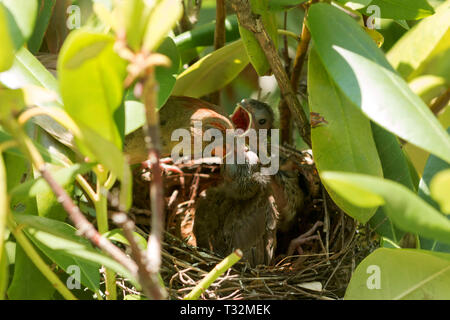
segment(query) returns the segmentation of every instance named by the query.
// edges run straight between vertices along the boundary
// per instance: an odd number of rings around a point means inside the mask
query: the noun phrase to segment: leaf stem
[[[197,300],[215,280],[223,274],[237,262],[241,259],[243,254],[241,250],[237,249],[223,260],[210,271],[203,280],[200,281],[195,287],[188,295],[184,297],[184,300]]]

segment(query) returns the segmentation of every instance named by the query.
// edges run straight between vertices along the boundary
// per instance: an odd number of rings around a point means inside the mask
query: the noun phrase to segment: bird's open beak
[[[238,103],[234,111],[230,117],[231,120],[236,130],[237,129],[241,129],[243,133],[247,131],[251,126],[252,118],[250,112],[244,107],[242,103]]]

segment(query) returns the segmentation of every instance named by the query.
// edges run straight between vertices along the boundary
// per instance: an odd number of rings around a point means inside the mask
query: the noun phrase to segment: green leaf
[[[152,9],[142,0],[130,0],[128,1],[123,1],[118,3],[118,7],[123,13],[123,19],[124,27],[126,31],[126,38],[129,45],[134,51],[139,51],[146,29],[149,19],[149,15]]]
[[[431,182],[430,187],[431,194],[432,198],[436,200],[440,205],[442,213],[443,212],[446,214],[450,214],[450,169],[448,169],[438,173]]]
[[[111,269],[136,283],[135,279],[131,275],[124,267],[112,259],[92,247],[92,245],[87,240],[76,235],[76,229],[65,223],[41,217],[18,214],[14,214],[14,217],[17,222],[25,225],[25,232],[36,246],[58,265],[65,270],[69,265],[76,265],[80,267],[81,275],[80,282],[92,290],[98,289],[99,273],[99,269],[101,265]]]
[[[8,298],[11,300],[50,300],[55,292],[55,289],[52,285],[28,257],[21,247],[21,246],[17,244],[15,258],[14,271],[12,281],[7,291]],[[43,257],[44,261],[48,262],[47,258]]]
[[[5,298],[6,290],[8,285],[9,279],[9,262],[6,250],[5,248],[2,248],[2,254],[0,254],[0,300],[4,300]]]
[[[0,0],[0,3],[2,3],[6,9],[7,13],[10,33],[12,37],[15,47],[15,49],[19,49],[28,39],[31,35],[33,31],[36,20],[38,8],[38,0]]]
[[[34,85],[46,88],[55,92],[58,92],[58,84],[55,78],[26,48],[21,48],[16,54],[12,68],[7,71],[0,74],[0,82],[6,86],[13,89],[22,88],[28,85]]]
[[[434,98],[441,96],[446,90],[448,86],[446,82],[445,78],[437,76],[431,75],[425,75],[414,78],[409,84],[411,90],[416,94],[428,105],[430,105]]]
[[[180,57],[176,46],[173,40],[169,37],[166,37],[159,47],[157,51],[162,54],[166,55],[170,59],[171,63],[171,67],[164,67],[160,66],[155,68],[155,77],[157,81],[159,86],[158,97],[158,109],[163,106],[171,94],[176,82],[176,78],[180,67]]]
[[[83,164],[76,164],[66,168],[55,167],[49,169],[52,174],[52,176],[59,185],[64,187],[73,182],[77,174],[83,174],[89,171],[94,165],[85,163]],[[52,192],[46,181],[41,177],[39,178],[28,181],[17,186],[11,190],[10,195],[12,198],[17,197],[21,197],[26,196],[31,197],[35,197],[39,194],[43,193]]]
[[[50,19],[52,15],[54,6],[55,6],[56,0],[39,0],[39,12],[37,18],[35,27],[33,33],[28,41],[28,48],[32,53],[36,54],[39,50],[42,44]]]
[[[123,94],[123,81],[125,77],[125,62],[113,51],[114,39],[111,35],[92,33],[81,29],[70,33],[61,50],[58,62],[58,71],[60,88],[65,110],[80,127],[87,127],[105,139],[120,147],[122,143],[114,118],[114,113],[120,106]]]
[[[143,47],[144,51],[150,52],[157,49],[167,35],[172,29],[178,21],[182,16],[183,12],[183,8],[181,3],[177,0],[162,0],[157,3],[155,7],[152,11],[149,20],[145,33]]]
[[[4,243],[6,239],[5,234],[6,236],[6,228],[7,214],[9,210],[9,206],[7,185],[7,181],[6,170],[2,152],[0,153],[0,265],[4,256],[5,252],[4,247]],[[0,299],[4,298],[3,297],[4,288],[1,284],[2,271],[1,264],[0,266]]]
[[[328,122],[313,128],[311,133],[313,152],[319,174],[325,171],[342,171],[368,174],[382,177],[382,170],[380,161],[371,131],[370,122],[340,91],[327,73],[319,59],[315,50],[310,53],[308,70],[315,70],[308,73],[309,106],[311,111],[319,114]],[[364,223],[376,212],[374,208],[369,209],[356,207],[335,193],[329,186],[325,185],[332,198],[346,213]]]
[[[385,58],[383,54],[373,41],[353,19],[331,5],[324,3],[319,3],[311,6],[308,16],[308,24],[315,47],[328,73],[345,95],[372,120],[384,128],[409,142],[450,162],[450,138],[432,113],[419,97],[412,93],[405,81],[394,71]]]
[[[214,43],[215,21],[197,26],[193,29],[178,35],[173,39],[178,48],[180,52],[199,47],[211,46]],[[237,18],[234,14],[233,16],[229,16],[225,19],[226,41],[229,42],[235,41],[240,37],[238,25]]]
[[[244,46],[250,61],[260,77],[268,74],[270,70],[270,65],[259,43],[252,32],[239,25],[239,29]],[[263,24],[270,37],[274,43],[275,47],[278,47],[278,34],[275,16],[268,8],[268,0],[250,0],[251,7],[254,14],[260,16]]]
[[[145,107],[143,103],[136,101],[129,100],[125,102],[125,136],[143,126],[145,122]]]
[[[354,10],[358,10],[368,6],[374,0],[338,0],[336,1],[345,5],[345,6]]]
[[[58,221],[42,217],[26,215],[14,214],[14,217],[17,222],[25,225],[25,233],[36,246],[49,258],[65,271],[71,266],[78,266],[80,269],[80,282],[93,291],[99,290],[100,275],[99,271],[100,265],[94,262],[82,260],[76,255],[71,254],[70,250],[87,250],[94,251],[91,244],[86,240],[76,235],[76,229],[69,225]],[[42,230],[51,230],[52,234],[47,233]],[[50,240],[53,240],[53,244],[49,245]],[[61,237],[55,236],[60,233]]]
[[[367,257],[359,264],[354,273],[347,288],[344,299],[351,300],[401,300],[437,300],[442,299],[446,300],[450,299],[450,292],[448,289],[450,285],[450,255],[446,254],[438,254],[427,251],[410,249],[395,249],[379,248]],[[380,288],[375,287],[378,278],[380,282]]]
[[[0,2],[0,39],[2,39],[2,50],[0,50],[0,72],[7,70],[12,66],[14,59],[14,45],[12,41],[9,28],[7,19],[6,10],[4,6]]]
[[[118,242],[130,246],[129,242],[124,235],[122,229],[113,229],[103,234],[104,237],[112,241],[116,241]],[[135,232],[134,231],[134,236],[136,241],[138,244],[143,250],[147,248],[147,243],[146,239],[139,234]]]
[[[364,175],[350,173],[326,172],[322,174],[322,179],[334,189],[340,195],[356,205],[364,207],[373,207],[379,205],[384,205],[385,212],[389,217],[401,230],[413,233],[450,244],[450,221],[438,211],[421,199],[413,192],[397,182]]]
[[[378,6],[380,11],[381,18],[396,19],[415,20],[424,18],[434,14],[434,10],[432,6],[430,6],[426,0],[372,0],[370,5]]]
[[[222,88],[233,80],[246,66],[249,62],[248,57],[245,51],[242,41],[238,40],[219,49],[207,55],[192,65],[178,76],[172,95],[187,96],[198,98],[218,90]]]
[[[403,36],[389,51],[386,56],[389,61],[402,77],[409,81],[417,76],[425,74],[431,74],[442,77],[446,79],[448,85],[450,82],[450,78],[448,66],[442,70],[434,70],[430,73],[427,69],[440,60],[449,60],[450,48],[450,1],[446,1],[443,5],[438,8],[436,14],[421,21]]]
[[[269,10],[274,11],[283,11],[299,5],[307,1],[308,0],[269,0],[268,6]]]
[[[427,160],[423,174],[419,184],[419,190],[418,195],[429,204],[438,210],[439,210],[439,205],[431,198],[430,191],[430,185],[433,178],[435,176],[440,172],[450,169],[450,164],[440,159],[433,155],[430,155]],[[433,240],[422,237],[420,237],[420,245],[422,249],[444,252],[450,252],[450,245]],[[449,129],[446,131],[450,131],[450,127]]]
[[[395,136],[374,123],[371,121],[372,132],[381,162],[384,178],[392,180],[402,184],[410,190],[415,191],[415,187],[411,175],[407,159],[401,148],[399,141]],[[376,232],[381,235],[390,239],[396,243],[400,240],[404,233],[396,228],[387,216],[382,207],[380,207],[369,222],[372,227],[377,227]]]

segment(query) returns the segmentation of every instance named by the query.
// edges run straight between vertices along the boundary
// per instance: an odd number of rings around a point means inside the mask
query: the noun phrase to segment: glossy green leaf
[[[447,214],[450,214],[450,169],[447,169],[438,173],[433,179],[430,185],[430,190],[432,198],[436,200],[440,205],[441,211]]]
[[[386,56],[389,61],[402,77],[409,80],[423,74],[432,74],[446,78],[448,85],[450,82],[450,78],[448,62],[450,53],[450,1],[447,1],[439,7],[434,15],[422,20],[403,36],[389,51]],[[431,73],[426,69],[436,64],[436,60],[447,60],[447,69],[435,70]]]
[[[180,67],[180,57],[176,46],[173,40],[169,37],[166,37],[159,47],[157,51],[162,54],[166,55],[170,59],[171,63],[170,67],[164,67],[160,66],[155,68],[155,77],[159,87],[158,96],[158,109],[163,106],[171,94],[176,82],[176,78]]]
[[[382,170],[375,143],[372,136],[370,122],[339,90],[326,72],[314,49],[310,55],[308,68],[315,71],[308,74],[309,105],[311,111],[319,114],[328,122],[313,128],[311,133],[313,152],[319,174],[325,171],[340,171],[362,173],[378,176],[382,176]],[[369,209],[356,207],[341,197],[326,185],[327,190],[332,198],[346,213],[364,223],[376,212],[374,208]]]
[[[0,3],[2,3],[6,9],[7,13],[10,33],[11,35],[16,49],[19,49],[28,39],[31,35],[35,24],[38,10],[38,0],[0,0]]]
[[[450,292],[448,289],[450,285],[450,255],[433,253],[428,251],[409,249],[395,249],[379,248],[367,257],[359,264],[354,273],[347,288],[344,299],[351,300],[434,300],[442,299],[446,300],[450,299]]]
[[[268,74],[270,70],[270,65],[259,43],[251,31],[239,26],[240,35],[245,47],[249,59],[259,76],[263,76]],[[278,45],[278,34],[275,16],[268,8],[268,0],[250,0],[250,3],[253,13],[261,17],[261,20],[276,48]]]
[[[76,229],[65,223],[41,217],[18,214],[14,214],[15,219],[19,224],[24,224],[26,233],[37,247],[62,268],[65,270],[69,265],[79,265],[81,272],[81,283],[93,290],[98,289],[99,273],[99,269],[101,265],[111,269],[129,279],[135,282],[135,280],[128,271],[121,265],[111,258],[93,248],[87,240],[76,235]]]
[[[374,123],[371,122],[373,136],[381,162],[384,178],[392,180],[402,184],[410,190],[415,191],[415,186],[412,179],[407,159],[401,148],[399,141],[395,136]],[[377,228],[375,231],[379,234],[390,239],[396,243],[400,240],[404,233],[394,226],[391,220],[386,215],[384,208],[380,207],[377,211],[374,216],[369,222],[372,227]]]
[[[438,211],[424,201],[413,192],[402,185],[396,182],[371,176],[350,173],[330,172],[326,172],[322,174],[322,179],[341,196],[345,198],[356,205],[364,207],[373,207],[379,205],[383,205],[386,213],[396,226],[402,230],[440,241],[450,244],[450,221]]]
[[[378,6],[380,11],[381,18],[398,19],[412,20],[421,19],[432,15],[434,11],[433,7],[428,4],[427,0],[406,0],[408,1],[400,0],[372,0],[370,5]]]
[[[177,0],[160,0],[150,14],[149,20],[144,37],[143,47],[144,51],[150,52],[158,48],[164,39],[182,16],[183,12],[182,4]]]
[[[120,105],[122,98],[126,64],[113,50],[114,38],[109,35],[93,33],[81,29],[72,32],[66,40],[62,48],[58,61],[58,71],[61,94],[64,102],[64,107],[67,112],[78,125],[89,128],[105,139],[120,147],[122,143],[113,115]]]
[[[328,73],[345,95],[372,120],[384,128],[409,142],[450,162],[450,138],[438,121],[422,100],[411,91],[407,84],[391,67],[380,50],[372,40],[351,17],[330,5],[325,3],[319,3],[311,6],[308,17],[308,24],[315,47]]]
[[[35,54],[35,53],[39,52],[41,46],[51,17],[53,12],[53,9],[57,0],[39,0],[38,3],[38,14],[35,26],[33,33],[28,41],[28,49]]]
[[[246,66],[249,62],[248,57],[245,51],[242,41],[238,40],[219,49],[207,55],[188,68],[178,76],[175,86],[172,92],[173,95],[188,96],[198,98],[218,90],[222,88],[233,80]]]
[[[12,66],[14,59],[14,45],[12,41],[9,28],[7,19],[7,15],[5,7],[0,3],[0,39],[2,39],[2,50],[0,50],[0,72],[7,70]]]

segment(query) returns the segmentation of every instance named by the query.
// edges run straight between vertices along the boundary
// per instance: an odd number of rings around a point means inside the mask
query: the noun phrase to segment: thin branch
[[[145,254],[142,254],[142,250],[136,241],[135,237],[133,233],[135,225],[133,221],[129,219],[125,213],[121,212],[119,213],[115,213],[113,217],[113,221],[121,227],[124,235],[130,244],[131,254],[134,260],[138,264],[138,269],[139,283],[141,283],[144,293],[149,297],[160,297],[161,295],[160,288],[157,284],[159,280],[156,274],[150,272],[148,265],[148,261]]]
[[[57,198],[57,200],[63,207],[68,214],[69,217],[73,222],[80,235],[83,236],[89,240],[95,245],[107,253],[114,259],[130,271],[133,276],[137,277],[137,266],[135,262],[125,255],[126,254],[99,233],[95,228],[86,218],[77,206],[73,202],[69,195],[54,179],[51,174],[47,169],[45,165],[38,168],[41,175],[48,184]]]
[[[225,0],[216,0],[216,21],[214,37],[214,50],[218,50],[224,46],[226,41],[226,36],[225,23],[226,13]],[[220,95],[221,91],[219,90],[210,95],[211,103],[218,105],[220,104]]]
[[[161,261],[161,252],[165,219],[164,214],[163,183],[162,176],[162,172],[160,164],[160,147],[159,116],[156,110],[157,100],[156,82],[155,80],[154,67],[149,67],[146,78],[142,79],[141,84],[144,86],[142,100],[144,102],[146,113],[146,122],[144,126],[145,138],[146,145],[148,152],[148,157],[152,174],[152,180],[150,184],[151,212],[152,210],[151,223],[152,229],[149,237],[147,253],[149,261],[150,271],[155,275],[159,272]],[[160,287],[159,295],[153,296],[154,299],[161,299],[165,297],[165,291]]]
[[[297,46],[296,55],[294,62],[293,69],[291,77],[291,84],[293,89],[297,92],[298,85],[301,74],[311,37],[311,35],[307,27],[306,21],[307,19],[307,14],[308,10],[306,9],[305,11],[302,28],[301,39]]]
[[[231,0],[232,5],[236,12],[240,25],[254,33],[255,37],[263,50],[276,78],[282,95],[286,102],[293,116],[295,122],[298,127],[303,140],[311,147],[310,126],[307,117],[292,87],[289,79],[285,71],[280,58],[272,40],[264,27],[260,16],[254,15],[251,10],[249,0]]]
[[[450,89],[448,89],[432,103],[430,107],[431,111],[436,115],[438,115],[442,109],[446,107],[448,104],[450,100]]]

